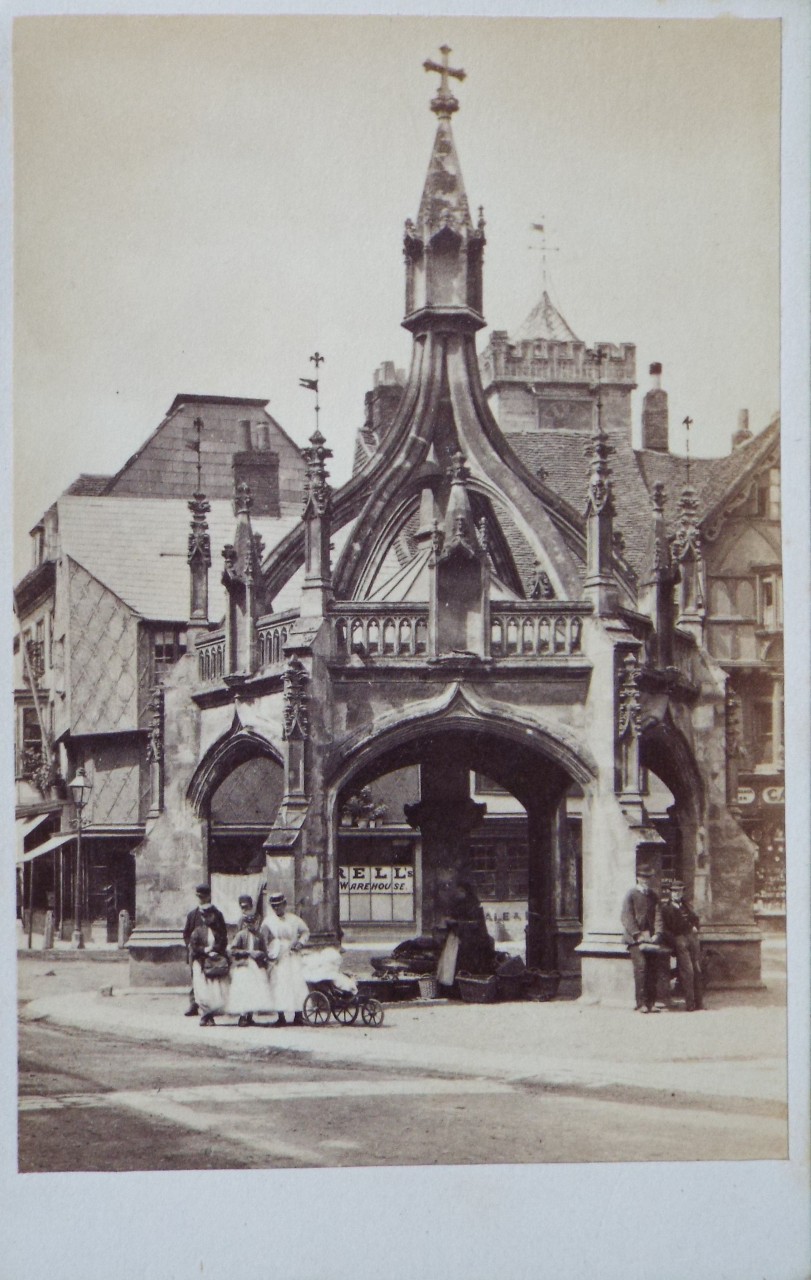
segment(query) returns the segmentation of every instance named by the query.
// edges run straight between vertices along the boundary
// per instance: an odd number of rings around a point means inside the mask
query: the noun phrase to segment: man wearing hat
[[[678,973],[687,1011],[701,1010],[703,1006],[703,987],[699,933],[699,918],[684,899],[684,882],[675,879],[670,885],[670,899],[661,903],[661,911],[664,940],[676,956]]]
[[[189,950],[194,929],[202,927],[210,928],[214,935],[216,949],[224,954],[227,947],[227,931],[225,921],[221,912],[211,904],[211,889],[208,883],[197,884],[195,891],[198,901],[198,905],[188,913],[183,931],[183,939],[189,953],[189,964],[192,965],[192,957]],[[189,993],[190,1003],[184,1016],[196,1016],[199,1012],[192,985]]]
[[[652,885],[654,871],[649,867],[643,866],[638,868],[636,885],[626,895],[622,904],[621,921],[633,969],[635,993],[635,1010],[646,1013],[655,1011],[659,991],[664,985],[663,962],[663,948],[659,945],[662,929],[660,904]]]

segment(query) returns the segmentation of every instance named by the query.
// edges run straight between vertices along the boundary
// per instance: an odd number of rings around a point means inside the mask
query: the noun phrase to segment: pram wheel
[[[369,998],[361,1007],[361,1015],[363,1023],[370,1026],[380,1026],[384,1020],[384,1010],[382,1004],[377,1000],[373,998]]]
[[[305,1022],[311,1026],[322,1026],[329,1022],[331,1010],[328,997],[320,991],[311,991],[305,999],[302,1012]]]
[[[337,1000],[332,1004],[332,1011],[333,1015],[338,1022],[344,1025],[351,1025],[356,1021],[358,1014],[358,1006],[354,998],[349,1002],[345,1003]]]

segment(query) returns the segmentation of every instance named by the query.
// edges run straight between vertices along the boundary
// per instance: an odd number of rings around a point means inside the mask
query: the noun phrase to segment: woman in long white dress
[[[254,912],[253,899],[248,895],[242,895],[239,900],[242,913],[238,930],[229,948],[231,967],[226,1013],[238,1015],[238,1025],[242,1027],[252,1025],[254,1013],[268,1009],[267,946],[260,932],[260,926]]]
[[[192,933],[190,941],[190,953],[192,958],[193,996],[201,1014],[200,1026],[214,1026],[214,1015],[224,1011],[227,1003],[229,986],[228,963],[224,941],[224,925],[221,931],[223,937],[218,937],[211,925],[216,924],[213,910],[210,905],[202,907],[205,923],[197,926]]]
[[[293,1015],[294,1026],[303,1024],[302,1010],[309,991],[300,953],[309,938],[309,929],[303,919],[288,910],[285,896],[281,893],[271,894],[269,901],[270,908],[262,926],[262,933],[270,954],[277,950],[278,957],[269,970],[269,1009],[278,1013],[277,1025],[286,1026],[288,1015]]]

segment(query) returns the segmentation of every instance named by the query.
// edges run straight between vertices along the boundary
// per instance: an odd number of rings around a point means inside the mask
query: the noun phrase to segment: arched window
[[[559,617],[555,619],[554,630],[554,652],[557,654],[566,652],[566,622],[565,618]]]
[[[491,649],[493,654],[498,655],[502,654],[503,650],[503,624],[500,618],[496,618],[492,620],[491,629]]]
[[[369,654],[378,654],[380,651],[380,624],[376,618],[372,618],[367,625],[367,634],[368,650]]]
[[[427,622],[420,617],[417,621],[415,629],[415,652],[418,654],[424,654],[427,650]]]
[[[399,630],[399,643],[398,652],[401,654],[410,654],[411,650],[411,644],[412,628],[411,621],[407,618],[400,619]]]
[[[525,654],[533,654],[535,649],[534,634],[534,625],[531,618],[525,618],[523,622],[522,631],[522,652]]]
[[[538,650],[539,654],[549,653],[550,647],[550,622],[548,618],[542,618],[539,625],[539,629]]]
[[[396,642],[396,627],[393,619],[386,619],[384,624],[383,633],[383,654],[394,654]]]
[[[507,654],[515,654],[518,650],[518,624],[516,618],[512,617],[508,619],[506,635],[506,650]]]

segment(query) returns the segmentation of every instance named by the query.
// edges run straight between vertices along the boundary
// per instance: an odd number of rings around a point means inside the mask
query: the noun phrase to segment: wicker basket
[[[466,1003],[494,1003],[498,998],[498,981],[494,975],[478,977],[459,975],[456,980],[462,1000]]]
[[[435,977],[430,975],[420,976],[418,980],[419,989],[421,998],[426,999],[434,999],[437,994],[437,981]]]

